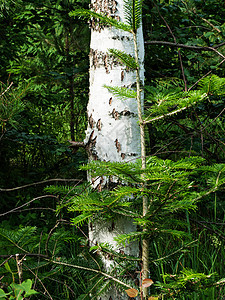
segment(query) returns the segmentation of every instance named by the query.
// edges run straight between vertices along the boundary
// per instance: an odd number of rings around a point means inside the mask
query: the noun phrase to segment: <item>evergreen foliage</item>
[[[47,297],[55,299],[87,299],[98,295],[112,284],[113,279],[121,279],[120,286],[124,289],[123,283],[127,283],[136,289],[137,259],[114,251],[107,245],[97,245],[89,250],[86,236],[88,219],[112,219],[115,215],[132,217],[138,225],[138,230],[128,235],[119,235],[116,240],[122,244],[147,237],[150,239],[150,259],[151,277],[155,283],[151,288],[152,298],[177,299],[223,299],[224,293],[224,186],[225,182],[224,167],[224,70],[221,56],[216,51],[184,49],[153,42],[174,42],[174,35],[177,43],[188,46],[213,47],[223,55],[224,51],[224,4],[222,0],[190,1],[165,1],[143,2],[143,24],[147,43],[145,61],[146,74],[145,97],[146,111],[148,158],[146,171],[142,172],[139,161],[135,164],[115,164],[92,162],[78,172],[78,165],[85,163],[85,154],[80,150],[73,155],[65,142],[69,139],[70,123],[69,84],[74,81],[75,95],[75,140],[83,139],[86,119],[85,113],[88,91],[88,28],[82,21],[71,17],[79,12],[68,14],[82,5],[80,12],[89,4],[85,1],[66,0],[60,1],[3,1],[0,5],[0,29],[1,33],[0,60],[1,93],[0,108],[1,131],[0,142],[1,223],[0,230],[0,297],[5,297],[9,286],[19,282],[15,253],[22,259],[26,255],[23,265],[24,284],[29,283],[29,287],[38,291],[39,295],[32,295],[31,299],[43,299]],[[54,194],[59,198],[38,199],[22,208],[17,208],[43,193],[43,185],[36,184],[30,188],[6,192],[5,189],[61,176],[65,178],[72,177],[83,179],[86,169],[92,170],[94,176],[115,176],[118,180],[118,187],[107,182],[110,191],[99,193],[91,190],[87,184],[73,185],[66,181],[65,186],[49,186],[44,193]],[[140,26],[141,1],[127,1],[134,5],[127,12],[126,25],[109,18],[85,11],[85,18],[95,18],[104,24],[131,32]],[[102,269],[98,251],[114,258],[116,266],[109,276],[96,272]],[[107,87],[112,94],[123,99],[137,97],[134,89]],[[150,199],[149,213],[143,218],[139,209],[143,193]],[[119,53],[125,64],[132,68],[136,68],[132,57]],[[140,187],[143,178],[147,185],[143,191]],[[147,234],[141,231],[141,226],[147,226]],[[134,11],[138,17],[132,22],[131,18]],[[183,66],[182,70],[178,52],[180,52]],[[184,77],[189,91],[185,91]],[[67,39],[72,47],[66,48]],[[3,214],[13,209],[18,209],[11,213]],[[67,225],[69,219],[75,226]],[[131,194],[133,201],[126,201]],[[12,81],[14,86],[7,89]]]
[[[102,14],[100,14],[92,10],[78,9],[77,10],[70,12],[70,16],[75,17],[77,16],[80,17],[88,19],[95,18],[100,24],[105,25],[112,26],[118,29],[122,29],[121,30],[130,32],[131,30],[131,26],[128,25],[118,21],[115,19],[109,16],[106,16]]]
[[[128,68],[134,69],[134,70],[139,66],[136,63],[135,58],[130,55],[129,55],[123,51],[121,51],[117,49],[108,49],[109,53],[116,57],[117,58]]]
[[[133,32],[136,32],[137,30],[140,26],[142,22],[142,7],[143,1],[141,0],[125,0],[124,3],[125,18],[127,22],[131,27]]]

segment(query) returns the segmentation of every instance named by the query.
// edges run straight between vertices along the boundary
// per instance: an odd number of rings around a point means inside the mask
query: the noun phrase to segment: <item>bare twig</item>
[[[13,212],[10,213],[19,213],[27,211],[36,210],[41,210],[41,211],[45,210],[49,210],[55,213],[57,211],[55,209],[42,207],[37,207],[33,208],[29,208],[21,210],[17,210]]]
[[[0,218],[2,216],[4,216],[13,212],[17,211],[17,210],[22,208],[22,207],[26,206],[31,203],[35,201],[40,199],[47,198],[52,197],[50,198],[55,198],[57,199],[58,197],[54,195],[44,195],[42,196],[41,196],[34,198],[31,200],[22,205],[11,210],[4,213],[0,214]]]
[[[153,260],[152,262],[155,262],[163,260],[169,258],[171,256],[172,256],[177,253],[188,247],[193,244],[197,242],[199,240],[197,239],[193,241],[187,244],[186,244],[177,250],[163,257]]]
[[[205,228],[210,231],[214,233],[218,236],[224,240],[225,240],[225,236],[224,235],[220,233],[216,230],[207,226],[201,222],[200,222],[196,220],[192,219],[193,221]]]
[[[42,184],[50,182],[58,181],[63,182],[82,182],[82,180],[80,179],[65,179],[58,178],[54,179],[51,179],[42,181],[29,184],[13,188],[4,189],[0,188],[0,192],[9,192],[25,188],[30,187],[36,185]]]
[[[215,122],[218,117],[220,117],[221,113],[222,115],[225,110],[225,108],[223,108],[221,112],[208,124],[204,127],[201,129],[204,130],[214,122]]]
[[[37,278],[40,262],[40,256],[38,256],[37,266],[36,271],[34,285],[33,285],[35,289],[35,287],[37,282]],[[42,253],[41,252],[41,242],[43,234],[43,232],[41,232],[40,237],[38,250],[38,254]]]
[[[53,300],[52,296],[50,294],[41,280],[37,275],[38,274],[36,274],[25,264],[24,264],[27,269],[31,272],[40,283],[44,289],[46,294],[47,294],[50,299]]]
[[[6,258],[6,260],[2,263],[0,264],[0,268],[1,267],[7,263],[11,258],[15,257],[15,255],[0,255],[0,258]]]
[[[18,271],[19,283],[21,284],[23,280],[23,268],[22,270],[23,262],[24,260],[26,255],[24,255],[20,260],[19,254],[16,254],[15,257],[16,257],[17,271]]]
[[[187,82],[186,77],[184,71],[183,63],[181,55],[179,48],[180,47],[177,47],[178,51],[178,55],[180,63],[182,75],[185,87],[185,91],[187,91],[188,90],[187,86]],[[169,25],[165,19],[161,14],[158,7],[154,2],[153,0],[153,2],[157,10],[159,15],[162,19],[166,25],[166,26],[168,29],[174,40],[175,45],[176,43],[176,38],[171,29]]]
[[[27,256],[30,257],[38,257],[43,258],[47,258],[49,257],[43,254],[37,253],[26,253],[26,258]],[[6,259],[0,266],[0,267],[6,263],[9,259],[14,258],[15,258],[17,254],[8,255],[6,254],[4,255],[0,255],[0,258],[6,258]],[[25,254],[24,253],[20,253],[17,255],[21,256]]]
[[[11,82],[9,86],[5,89],[5,92],[4,90],[0,96],[1,97],[10,89],[13,84],[13,82]]]
[[[77,265],[70,264],[53,260],[47,259],[46,260],[54,264],[65,266],[69,267],[83,270],[96,273],[105,277],[124,286],[128,288],[132,288],[131,286],[110,275],[106,273],[99,270],[94,269]]]
[[[60,223],[61,220],[57,220],[57,221],[53,228],[52,227],[49,233],[45,244],[45,248],[46,256],[49,256],[48,249],[48,247],[49,241],[52,235],[54,230],[57,228]]]
[[[165,45],[178,48],[182,48],[195,51],[214,51],[220,47],[224,46],[225,44],[225,42],[222,43],[214,46],[215,47],[201,46],[187,45],[183,44],[170,42],[166,41],[160,41],[154,40],[156,41],[146,41],[145,44],[148,45]],[[218,55],[223,56],[221,53]]]

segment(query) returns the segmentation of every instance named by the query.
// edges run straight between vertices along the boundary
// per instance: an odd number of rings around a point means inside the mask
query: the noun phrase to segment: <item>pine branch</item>
[[[136,68],[137,70],[138,65],[135,60],[135,58],[123,51],[116,49],[109,49],[108,51],[114,56],[120,60],[124,65],[130,68],[135,70]]]
[[[100,23],[104,25],[107,25],[112,26],[118,29],[122,29],[120,30],[131,32],[131,30],[132,28],[128,25],[118,21],[111,17],[108,17],[104,15],[94,12],[96,11],[82,9],[78,9],[69,13],[69,16],[74,17],[80,17],[85,19],[89,19],[93,18],[95,19]]]
[[[142,0],[125,0],[124,2],[125,18],[128,23],[132,28],[132,32],[136,32],[139,27],[140,27],[142,18]]]
[[[126,87],[115,87],[104,85],[104,87],[108,89],[108,91],[112,93],[115,96],[120,99],[124,100],[129,98],[133,98],[135,99],[137,94],[134,90]]]
[[[170,94],[168,94],[164,96],[162,92],[162,99],[158,99],[159,102],[151,107],[149,110],[152,114],[156,114],[163,113],[159,116],[153,117],[149,116],[142,122],[145,124],[152,123],[152,122],[160,120],[174,115],[183,111],[187,109],[191,106],[198,104],[199,102],[203,100],[207,97],[207,93],[204,92],[199,90],[200,91],[193,91],[193,93],[189,94],[184,93],[183,96],[185,97],[181,97],[175,106],[181,106],[181,107],[177,109],[170,112],[166,112],[171,109],[172,106],[173,108],[174,100],[176,100],[176,96],[173,100],[173,93],[172,91],[172,96],[170,98]],[[156,97],[159,95],[153,95]]]
[[[145,123],[143,124],[148,124],[153,122],[156,121],[163,119],[167,117],[169,117],[173,115],[183,111],[190,107],[191,106],[188,106],[181,108],[169,113],[167,113],[167,114],[156,117],[149,120],[147,120],[147,119],[143,121]],[[194,104],[196,104],[195,102]]]

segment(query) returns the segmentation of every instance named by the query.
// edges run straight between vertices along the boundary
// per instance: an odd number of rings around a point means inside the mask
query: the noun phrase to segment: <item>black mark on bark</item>
[[[113,0],[94,0],[89,6],[91,10],[93,10],[98,13],[115,19],[118,20],[119,16],[116,16],[115,14],[117,10],[117,1]],[[99,22],[97,21],[99,20],[91,19],[90,22],[90,27],[94,30],[101,32],[101,30],[105,27],[109,27],[109,25],[104,25]]]
[[[92,113],[89,118],[89,124],[91,128],[92,130],[94,126],[94,120],[92,116]]]
[[[125,159],[125,155],[126,157],[125,153],[121,153],[122,160],[123,159]]]
[[[123,70],[121,72],[121,81],[125,80],[124,79],[125,74]]]
[[[118,140],[117,138],[115,141],[116,149],[117,147],[117,152],[120,152],[121,150],[121,145]]]
[[[92,49],[90,49],[90,67],[94,67],[95,69],[99,67],[104,67],[106,71],[108,74],[113,67],[122,66],[122,64],[118,59],[113,56],[106,53],[105,52]]]
[[[93,160],[98,160],[98,156],[96,152],[95,148],[97,137],[96,135],[93,139],[94,134],[94,130],[93,130],[90,135],[89,139],[85,146],[85,148],[88,154],[88,157],[92,159]]]
[[[97,122],[96,126],[99,132],[100,130],[101,132],[102,125],[101,120],[100,118]]]
[[[120,119],[119,118],[119,112],[115,110],[115,107],[112,112],[112,117],[116,120]]]
[[[111,114],[114,119],[116,120],[121,119],[119,118],[123,116],[128,117],[135,117],[136,115],[134,113],[127,110],[124,110],[120,112],[116,111],[115,108],[114,108]]]

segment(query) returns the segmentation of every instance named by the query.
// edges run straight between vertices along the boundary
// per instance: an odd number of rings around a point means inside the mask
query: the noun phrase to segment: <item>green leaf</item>
[[[10,295],[11,293],[12,292],[8,293],[5,293],[4,290],[0,289],[0,298],[5,298],[6,300],[7,295]]]
[[[26,293],[30,291],[32,286],[32,281],[29,279],[25,280],[27,281],[23,281],[21,285],[24,290]]]
[[[6,270],[12,274],[13,273],[10,267],[8,262],[7,261],[4,265]]]

